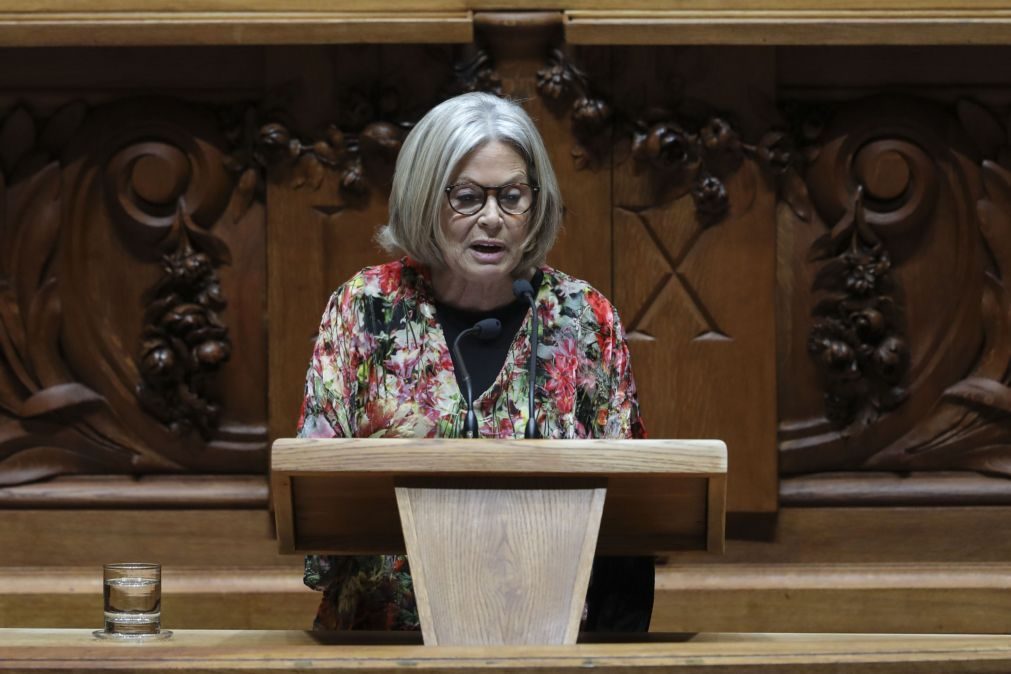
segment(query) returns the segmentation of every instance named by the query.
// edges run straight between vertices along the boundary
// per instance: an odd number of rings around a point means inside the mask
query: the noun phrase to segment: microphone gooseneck
[[[538,314],[535,299],[534,289],[529,281],[524,279],[516,279],[513,283],[513,292],[516,297],[527,301],[531,309],[531,352],[529,361],[528,390],[528,419],[524,436],[527,440],[540,437],[536,423],[535,395],[536,383],[536,365],[538,345]]]
[[[459,333],[454,341],[452,349],[463,380],[465,385],[465,394],[467,409],[464,431],[465,437],[470,438],[478,437],[478,424],[473,402],[474,400],[472,382],[460,349],[461,340],[466,336],[474,335],[483,341],[495,339],[501,331],[501,322],[495,318],[488,318],[480,320],[473,326]]]

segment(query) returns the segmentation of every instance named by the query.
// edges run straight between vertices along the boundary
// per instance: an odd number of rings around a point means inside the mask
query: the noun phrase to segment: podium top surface
[[[370,439],[279,439],[273,444],[271,468],[273,472],[305,475],[333,473],[388,473],[403,476],[434,475],[522,475],[526,476],[685,475],[703,476],[725,474],[727,470],[726,444],[718,440],[563,440],[433,439]]]

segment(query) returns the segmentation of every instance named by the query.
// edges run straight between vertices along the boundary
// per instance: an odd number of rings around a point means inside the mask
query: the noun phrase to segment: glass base
[[[168,630],[162,630],[157,633],[121,633],[107,632],[103,630],[97,630],[93,632],[93,636],[100,639],[124,642],[139,642],[166,639],[172,636],[172,632]]]

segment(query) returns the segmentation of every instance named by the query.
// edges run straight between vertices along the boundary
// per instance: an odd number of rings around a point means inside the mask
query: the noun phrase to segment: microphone
[[[474,398],[472,385],[469,373],[460,350],[460,343],[464,337],[472,335],[483,341],[488,341],[496,338],[501,331],[501,322],[495,318],[487,318],[479,321],[473,326],[459,333],[454,341],[452,349],[456,360],[456,364],[459,368],[465,385],[467,412],[464,430],[465,437],[470,438],[478,437],[478,424],[473,402]]]
[[[531,353],[529,361],[528,406],[528,420],[524,436],[527,440],[540,437],[536,424],[535,409],[536,365],[538,345],[538,315],[533,287],[529,281],[524,279],[516,279],[513,283],[513,293],[519,299],[526,299],[531,308]]]

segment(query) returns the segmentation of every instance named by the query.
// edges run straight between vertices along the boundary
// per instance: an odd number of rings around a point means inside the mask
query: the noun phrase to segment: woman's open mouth
[[[504,245],[494,242],[477,242],[470,245],[470,249],[478,261],[488,263],[497,263],[505,256],[506,250]]]

